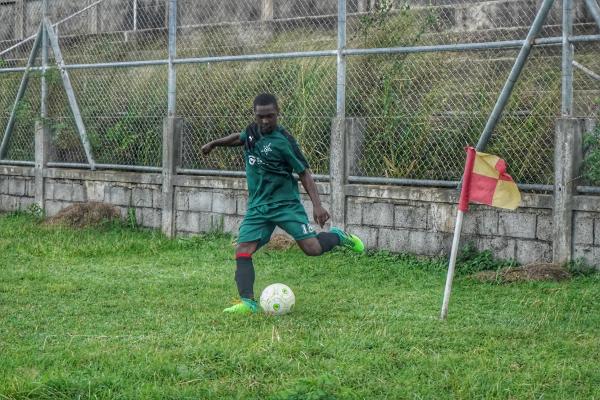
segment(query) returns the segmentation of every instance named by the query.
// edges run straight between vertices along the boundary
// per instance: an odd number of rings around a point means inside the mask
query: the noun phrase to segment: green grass
[[[541,398],[600,398],[600,279],[598,274],[561,283],[527,283],[508,285],[477,284],[460,275],[455,281],[448,322],[437,320],[445,277],[444,262],[378,253],[358,257],[341,250],[318,258],[305,257],[298,250],[261,252],[254,258],[257,269],[257,291],[274,282],[284,282],[294,289],[298,301],[293,314],[277,318],[258,315],[247,317],[224,315],[221,311],[235,295],[231,238],[217,235],[168,241],[158,233],[117,227],[76,231],[42,226],[26,215],[0,217],[0,399],[304,399]]]

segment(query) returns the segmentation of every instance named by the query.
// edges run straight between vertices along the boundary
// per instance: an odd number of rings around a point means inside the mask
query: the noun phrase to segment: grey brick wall
[[[348,185],[347,216],[348,229],[364,237],[367,247],[426,255],[448,255],[452,240],[456,215],[456,194],[454,190],[441,189],[395,188],[370,186]],[[482,206],[472,205],[465,216],[460,244],[472,243],[480,250],[490,249],[498,259],[515,260],[520,263],[552,261],[552,223],[551,196],[525,194],[522,207],[514,212]],[[574,216],[575,254],[594,266],[600,264],[600,207],[596,198],[579,196],[580,206],[588,211],[576,211]],[[589,211],[590,206],[596,211]]]
[[[456,191],[448,189],[346,185],[347,229],[361,236],[368,248],[435,256],[449,254],[456,215]],[[522,207],[513,212],[483,206],[471,205],[464,221],[461,244],[472,243],[480,250],[490,249],[499,259],[513,259],[521,263],[550,261],[552,257],[552,196],[524,194]],[[51,216],[73,203],[91,201],[105,202],[117,206],[124,218],[132,208],[139,224],[151,228],[161,228],[161,175],[149,174],[50,169],[45,182],[46,215]],[[178,176],[175,194],[177,231],[181,234],[192,234],[217,230],[236,234],[246,212],[247,191],[244,179]],[[575,203],[574,224],[574,255],[593,265],[600,265],[600,203],[595,196],[577,196]],[[0,211],[24,210],[34,202],[33,169],[24,167],[0,167]],[[318,188],[324,207],[329,208],[331,199],[329,184],[318,183]],[[308,196],[303,192],[302,201],[312,221],[312,205]]]

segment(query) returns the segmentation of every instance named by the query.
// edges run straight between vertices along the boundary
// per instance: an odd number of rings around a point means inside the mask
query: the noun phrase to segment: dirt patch
[[[282,234],[277,234],[272,237],[270,241],[265,247],[268,250],[286,250],[290,248],[295,244],[294,240],[287,236]]]
[[[50,225],[58,225],[76,228],[80,228],[100,225],[109,221],[120,219],[120,214],[118,209],[108,204],[96,202],[90,202],[86,203],[80,203],[74,204],[62,210],[56,215],[46,220],[46,223]]]
[[[506,268],[499,271],[482,271],[470,276],[471,278],[481,282],[489,282],[506,283],[532,281],[560,281],[571,278],[571,274],[564,268],[556,264],[546,263],[536,263],[527,265],[520,267],[516,267]]]

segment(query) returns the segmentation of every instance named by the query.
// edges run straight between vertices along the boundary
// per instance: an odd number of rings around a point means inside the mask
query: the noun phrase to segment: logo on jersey
[[[263,161],[258,157],[251,155],[248,156],[248,161],[251,166],[253,166],[256,164],[263,164]]]
[[[271,143],[268,143],[267,145],[263,147],[262,152],[262,153],[266,155],[267,154],[272,151],[271,147]]]

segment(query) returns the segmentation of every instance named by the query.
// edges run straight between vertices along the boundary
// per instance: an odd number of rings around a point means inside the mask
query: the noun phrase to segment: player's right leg
[[[236,266],[235,279],[240,298],[239,302],[223,310],[227,313],[248,314],[258,312],[258,305],[255,299],[253,289],[255,278],[255,272],[252,259],[252,256],[258,248],[259,241],[252,241],[239,243],[236,247]]]
[[[268,242],[275,227],[268,219],[266,215],[258,210],[248,210],[244,219],[240,227],[236,249],[236,266],[235,279],[240,299],[239,303],[225,309],[224,312],[230,313],[247,314],[257,312],[259,308],[255,299],[253,287],[254,286],[255,274],[252,257],[256,250]]]

